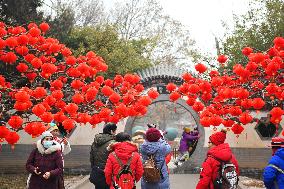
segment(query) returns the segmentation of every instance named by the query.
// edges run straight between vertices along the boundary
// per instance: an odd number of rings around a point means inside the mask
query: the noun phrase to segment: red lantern
[[[188,90],[191,94],[195,94],[199,92],[200,91],[200,87],[199,86],[195,84],[191,84],[188,89]]]
[[[203,73],[207,70],[206,66],[201,63],[197,64],[195,67],[196,71],[200,72],[198,73]]]
[[[78,108],[78,106],[77,105],[73,103],[69,103],[65,108],[66,111],[70,114],[75,114],[77,112]]]
[[[37,99],[39,99],[45,97],[47,94],[46,89],[43,87],[38,87],[33,91],[32,96],[35,97]]]
[[[194,111],[199,112],[203,110],[204,108],[204,104],[201,102],[195,102],[193,106],[192,105],[193,110],[196,110]]]
[[[177,88],[175,84],[173,83],[168,83],[166,87],[166,89],[170,92],[172,92]]]
[[[236,135],[243,133],[241,132],[245,129],[239,124],[234,124],[232,128],[230,129],[235,133],[233,134],[238,134]]]
[[[189,97],[187,101],[185,102],[190,106],[194,106],[192,105],[196,102],[196,98]]]
[[[57,100],[59,100],[63,98],[64,96],[63,92],[60,90],[56,90],[52,92],[52,96]]]
[[[102,108],[102,109],[99,113],[99,117],[102,118],[106,118],[111,114],[111,110],[107,108]]]
[[[109,100],[113,103],[115,104],[119,102],[121,98],[122,97],[118,94],[114,92],[115,93],[113,93],[109,96]]]
[[[20,138],[20,136],[16,133],[18,132],[10,132],[5,138],[5,140],[11,145],[15,145],[13,144],[17,143]]]
[[[86,113],[82,113],[78,114],[78,120],[80,123],[84,123],[84,124],[88,123],[91,119],[91,116]]]
[[[159,94],[156,90],[152,89],[151,88],[148,92],[148,96],[152,99],[154,99],[158,98]]]
[[[243,113],[239,116],[239,121],[244,125],[248,124],[249,123],[254,119],[252,117],[249,113],[245,112]]]
[[[210,118],[210,123],[214,126],[218,126],[222,123],[223,119],[219,116],[215,116],[217,115],[214,116]]]
[[[175,102],[176,101],[182,96],[177,92],[172,92],[169,97],[171,101]]]
[[[46,111],[45,107],[41,104],[39,104],[35,105],[32,109],[32,112],[37,116],[39,117],[41,115]]]
[[[229,120],[223,120],[222,124],[226,127],[232,127],[232,126],[235,122],[233,120],[227,119]]]
[[[151,99],[147,96],[143,96],[139,98],[138,102],[142,104],[143,106],[147,106],[151,104],[152,103]]]
[[[89,122],[90,124],[95,125],[101,122],[100,117],[96,114],[94,114],[91,118]]]
[[[18,129],[22,126],[23,122],[22,118],[18,116],[11,116],[9,120],[8,119],[8,124],[13,128],[17,130]]]
[[[114,91],[109,87],[108,86],[104,86],[101,90],[101,91],[105,96],[109,96],[113,94]]]
[[[9,129],[6,128],[6,126],[0,126],[0,142],[2,142],[2,141],[9,133],[10,132]]]
[[[202,117],[200,120],[200,124],[204,127],[209,127],[211,125],[210,121],[210,117]]]
[[[274,117],[281,117],[284,113],[284,111],[279,107],[274,107],[270,112],[271,116]]]
[[[245,56],[249,56],[253,51],[253,49],[249,47],[245,47],[244,49],[243,47],[242,54],[244,54]]]
[[[75,124],[73,119],[67,119],[63,121],[62,124],[64,128],[65,129],[69,131],[73,129],[75,127],[74,123]]]
[[[85,97],[87,102],[88,101],[91,101],[95,99],[98,92],[99,91],[95,88],[93,87],[89,89],[88,88],[88,92],[87,90]]]
[[[84,87],[84,83],[82,81],[78,80],[74,80],[73,82],[72,80],[71,87],[74,89],[80,89],[83,85]]]
[[[187,82],[191,81],[193,78],[191,74],[187,72],[188,73],[184,73],[182,76],[183,80]]]
[[[54,118],[52,113],[50,112],[46,112],[44,113],[40,116],[40,117],[42,121],[46,123],[50,123]]]
[[[40,24],[39,27],[41,30],[41,31],[45,33],[45,32],[49,30],[50,27],[49,26],[47,23],[44,22]]]
[[[265,102],[260,98],[254,98],[252,102],[252,104],[253,108],[257,110],[262,109],[265,104]]]
[[[84,102],[84,98],[83,95],[79,94],[81,93],[77,93],[72,97],[72,101],[77,104],[82,104],[80,103]]]
[[[54,114],[54,120],[57,122],[62,123],[66,118],[67,120],[67,116],[65,116],[63,112],[56,112],[58,113]]]
[[[220,64],[224,64],[227,60],[228,58],[224,55],[219,55],[217,59],[217,60]]]

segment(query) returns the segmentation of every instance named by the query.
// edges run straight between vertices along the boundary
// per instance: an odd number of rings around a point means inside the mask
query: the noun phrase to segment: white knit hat
[[[46,131],[42,133],[41,138],[42,139],[44,139],[46,137],[53,137],[53,135],[48,131]]]

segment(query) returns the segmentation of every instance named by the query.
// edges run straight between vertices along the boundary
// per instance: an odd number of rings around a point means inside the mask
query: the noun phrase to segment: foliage
[[[283,106],[284,92],[284,38],[278,37],[274,39],[274,46],[264,53],[260,52],[253,52],[252,48],[247,47],[242,50],[242,54],[246,56],[248,61],[244,66],[237,64],[231,69],[224,65],[228,61],[226,56],[220,55],[217,60],[223,67],[222,71],[213,70],[208,73],[206,66],[200,63],[195,66],[197,72],[199,72],[200,76],[207,75],[207,77],[194,77],[187,73],[183,75],[184,82],[180,87],[176,87],[173,83],[167,84],[167,89],[171,92],[170,98],[173,102],[182,97],[187,98],[187,104],[191,106],[200,116],[200,122],[202,126],[207,127],[212,126],[217,127],[221,125],[231,129],[235,134],[239,134],[244,130],[243,126],[255,120],[252,113],[262,110],[268,113],[268,119],[278,128],[284,114]],[[200,79],[202,78],[209,78],[207,79]]]
[[[272,42],[275,37],[279,36],[283,36],[284,30],[284,0],[258,0],[256,1],[252,1],[250,6],[251,8],[246,14],[240,17],[235,17],[235,28],[233,32],[229,34],[224,38],[223,47],[224,54],[228,55],[230,58],[229,67],[232,67],[234,64],[239,63],[245,65],[247,61],[247,58],[242,56],[241,52],[238,50],[248,46],[252,48],[257,51],[263,52],[273,45]]]
[[[117,74],[121,74],[132,73],[147,67],[150,65],[150,59],[144,56],[149,40],[128,40],[120,39],[117,32],[112,26],[106,25],[107,26],[95,27],[78,27],[74,28],[68,37],[66,41],[66,45],[71,48],[76,55],[83,54],[91,50],[95,51],[98,55],[102,56],[105,61],[108,62],[108,66],[109,68],[107,74],[108,77],[113,77]]]

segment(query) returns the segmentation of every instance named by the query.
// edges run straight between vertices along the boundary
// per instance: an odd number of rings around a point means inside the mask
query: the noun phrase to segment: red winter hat
[[[226,139],[226,132],[228,131],[224,130],[219,131],[221,132],[217,132],[213,134],[209,137],[209,139],[215,146],[216,144],[216,146],[224,143]]]
[[[150,142],[156,142],[161,138],[161,134],[159,130],[155,128],[149,128],[146,132],[146,139]]]
[[[279,137],[276,137],[272,138],[272,139],[270,147],[284,147],[284,138]]]

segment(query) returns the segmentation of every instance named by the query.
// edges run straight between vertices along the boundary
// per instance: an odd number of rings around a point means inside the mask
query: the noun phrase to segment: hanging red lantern
[[[62,112],[56,112],[58,113],[54,114],[54,120],[57,122],[62,123],[66,118],[67,120],[67,116],[64,116],[66,115]]]
[[[9,133],[10,132],[8,128],[5,127],[7,126],[0,126],[0,142],[4,141],[3,140]]]
[[[73,80],[71,84],[71,87],[74,89],[80,89],[83,85],[84,87],[84,83],[80,80]]]
[[[158,98],[159,94],[156,90],[152,89],[151,88],[148,92],[148,96],[152,99],[154,99]]]
[[[51,87],[55,88],[57,90],[62,89],[63,85],[63,82],[61,80],[57,79],[58,80],[53,80],[55,81],[51,82]]]
[[[166,87],[166,88],[169,92],[173,92],[177,87],[174,83],[168,83]]]
[[[91,118],[89,122],[90,124],[95,125],[101,122],[101,120],[99,116],[97,115],[99,114],[94,114]]]
[[[196,72],[197,70],[200,74],[205,72],[207,70],[206,66],[201,63],[200,63],[196,65],[195,66]]]
[[[216,115],[210,118],[210,124],[214,126],[218,126],[222,123],[223,119],[219,116]]]
[[[177,101],[181,96],[178,92],[172,92],[169,96],[170,100],[173,102]]]
[[[81,113],[79,114],[78,115],[78,122],[81,123],[86,124],[87,123],[91,120],[91,116],[86,113]]]
[[[195,84],[191,84],[188,89],[189,93],[194,94],[198,93],[200,91],[200,87],[199,86]]]
[[[120,104],[117,106],[116,105],[115,112],[115,113],[122,116],[123,117],[127,117],[128,115],[128,109],[125,104],[122,103]]]
[[[64,96],[63,92],[60,90],[56,90],[52,92],[52,96],[57,100],[59,100],[63,98]]]
[[[101,90],[101,91],[105,96],[109,96],[113,94],[114,91],[112,90],[113,89],[107,86],[104,86]]]
[[[281,117],[284,113],[284,111],[279,107],[274,107],[270,112],[271,116],[274,117]]]
[[[189,97],[186,102],[189,106],[194,106],[192,105],[196,102],[196,98]]]
[[[62,124],[64,128],[65,129],[69,131],[73,129],[75,127],[74,123],[75,124],[73,119],[67,119],[63,121]]]
[[[227,120],[223,120],[222,124],[226,127],[232,127],[232,126],[235,122],[233,120],[229,119]]]
[[[50,123],[54,118],[52,113],[50,112],[44,112],[40,117],[42,121],[46,123]]]
[[[243,55],[248,56],[253,52],[253,49],[249,47],[245,47],[244,49],[243,47],[242,53]]]
[[[65,108],[65,112],[66,111],[70,114],[75,114],[77,112],[78,108],[78,106],[77,105],[73,103],[69,103]]]
[[[18,142],[18,141],[20,138],[20,136],[16,133],[18,132],[10,132],[5,138],[5,140],[9,143],[7,144],[13,145]]]
[[[248,124],[249,123],[254,119],[252,117],[249,113],[245,112],[243,113],[239,116],[239,121],[244,125]]]
[[[106,118],[111,114],[111,110],[108,108],[102,108],[98,115],[99,115],[100,118]]]
[[[232,128],[231,129],[234,133],[234,134],[238,135],[241,134],[244,129],[240,124],[234,124]]]
[[[17,130],[18,129],[22,126],[23,122],[23,119],[19,116],[11,116],[9,120],[8,119],[8,124],[13,128]]]
[[[142,104],[144,106],[149,106],[152,102],[150,98],[151,97],[145,96],[141,96],[138,101],[138,103]]]
[[[82,104],[80,103],[84,102],[84,98],[83,95],[79,94],[81,93],[77,93],[73,95],[72,100],[73,102],[77,104]]]
[[[118,94],[114,92],[115,93],[113,93],[109,96],[109,100],[113,103],[115,104],[119,102],[121,98],[122,97]]]
[[[85,97],[87,102],[88,100],[89,102],[95,99],[98,92],[98,90],[94,87],[91,88],[87,90],[89,91],[87,91]]]
[[[187,72],[183,74],[182,77],[185,82],[188,82],[192,80],[193,78],[191,74]]]
[[[217,61],[221,64],[227,63],[226,62],[228,58],[224,55],[219,55],[217,59]]]
[[[28,66],[24,63],[19,63],[16,68],[19,72],[26,72],[28,70]]]
[[[24,103],[29,101],[30,100],[30,96],[27,92],[23,91],[20,91],[16,93],[15,96],[15,97],[18,102],[23,102]]]
[[[45,107],[41,104],[39,104],[35,105],[32,109],[32,112],[37,116],[39,117],[41,115],[46,111]]]
[[[211,125],[210,121],[210,117],[202,117],[200,120],[200,124],[204,127],[209,127]]]
[[[252,102],[252,104],[253,108],[257,110],[262,109],[265,104],[265,102],[260,98],[254,98]]]
[[[245,99],[241,101],[241,106],[245,108],[246,109],[250,109],[252,106],[252,100],[250,99]]]
[[[40,24],[39,27],[43,33],[47,32],[48,31],[50,27],[49,27],[48,23],[44,22]]]
[[[196,110],[194,111],[199,112],[203,110],[205,106],[204,105],[202,102],[195,102],[193,106],[192,105],[193,110]]]

